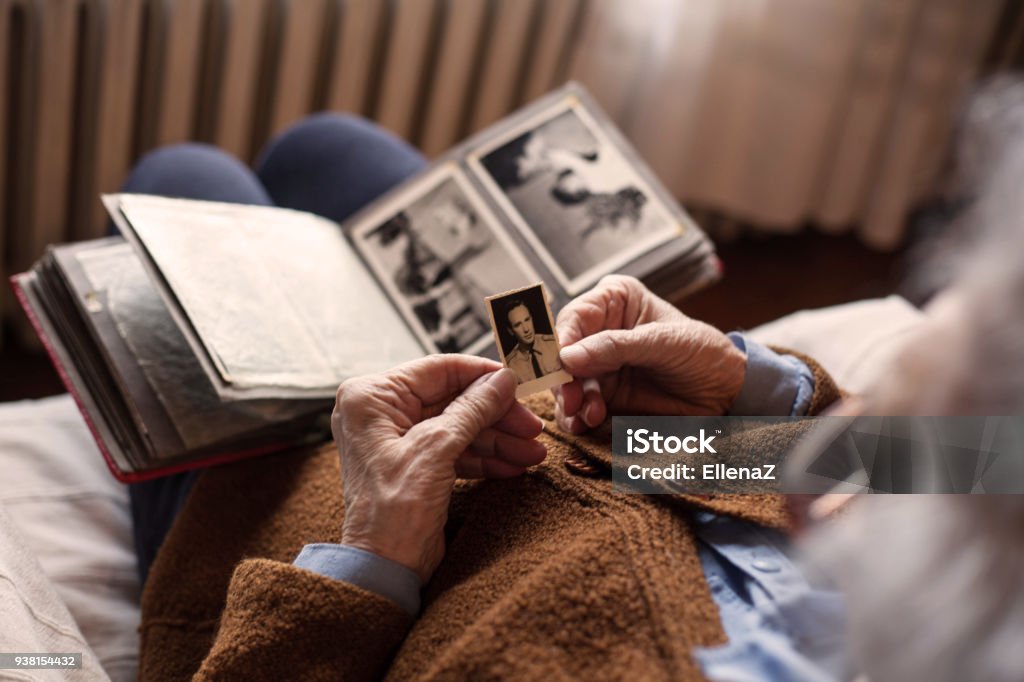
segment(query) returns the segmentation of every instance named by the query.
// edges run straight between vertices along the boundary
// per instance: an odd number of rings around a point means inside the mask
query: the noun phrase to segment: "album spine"
[[[118,468],[98,430],[77,389],[46,331],[25,293],[21,283],[17,280],[21,275],[14,275],[9,280],[10,284],[19,303],[46,352],[62,383],[74,401],[110,471],[115,478],[123,482],[131,482],[134,472],[125,472]]]
[[[19,280],[20,274],[9,277],[9,282],[14,294],[45,350],[62,383],[74,401],[111,474],[120,482],[128,484],[150,480],[190,470],[210,467],[282,451],[294,445],[294,443],[277,443],[250,449],[218,454],[188,462],[180,462],[169,466],[136,471],[121,470],[117,465],[101,435],[77,388],[63,362],[26,295]]]

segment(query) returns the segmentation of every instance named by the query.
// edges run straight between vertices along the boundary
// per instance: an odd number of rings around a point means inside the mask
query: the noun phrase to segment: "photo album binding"
[[[513,342],[527,337],[540,350],[550,343],[551,313],[529,302],[529,289],[543,282],[545,303],[555,310],[611,272],[635,275],[659,293],[676,299],[718,277],[713,247],[579,85],[569,84],[520,110],[454,148],[421,173],[386,194],[340,226],[316,215],[284,209],[123,194],[102,197],[122,236],[52,247],[28,272],[11,277],[15,292],[117,479],[135,481],[320,441],[328,437],[330,410],[337,387],[345,378],[382,370],[428,353],[459,352],[498,357],[533,380],[560,372],[539,351],[527,357]],[[501,292],[525,292],[516,300],[493,305]]]

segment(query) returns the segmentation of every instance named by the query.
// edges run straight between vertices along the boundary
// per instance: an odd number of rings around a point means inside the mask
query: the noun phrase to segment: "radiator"
[[[97,195],[117,189],[133,161],[150,148],[186,140],[207,141],[250,161],[269,137],[313,110],[348,110],[369,116],[435,155],[469,133],[566,80],[568,60],[586,4],[583,0],[99,0],[0,0],[0,267],[5,275],[29,266],[50,243],[100,236],[106,227]]]
[[[996,0],[363,0],[0,0],[0,275],[28,267],[50,243],[97,237],[105,231],[98,194],[116,190],[133,161],[153,147],[190,139],[210,142],[250,161],[269,137],[313,110],[332,109],[364,113],[433,155],[570,77],[579,79],[593,92],[675,194],[717,225],[753,224],[767,230],[792,231],[811,222],[833,232],[855,227],[868,242],[886,248],[899,243],[905,212],[925,194],[939,162],[958,96],[982,59],[1003,3]]]

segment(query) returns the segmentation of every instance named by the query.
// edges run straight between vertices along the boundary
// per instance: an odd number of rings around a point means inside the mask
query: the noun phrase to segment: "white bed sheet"
[[[24,401],[0,404],[0,505],[5,513],[0,523],[14,526],[13,532],[24,538],[25,548],[33,556],[65,605],[104,669],[112,680],[130,680],[136,677],[140,592],[132,540],[127,489],[111,476],[70,396],[65,395],[34,401]],[[0,614],[0,633],[15,631],[17,620],[8,614]]]

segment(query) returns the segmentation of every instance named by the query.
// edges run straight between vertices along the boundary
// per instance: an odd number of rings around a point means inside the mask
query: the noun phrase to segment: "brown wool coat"
[[[727,640],[701,568],[689,513],[700,508],[781,529],[789,525],[783,498],[774,495],[650,496],[612,494],[610,485],[608,432],[580,438],[563,435],[552,422],[550,398],[539,398],[530,405],[544,419],[548,459],[519,479],[460,484],[452,500],[445,559],[424,591],[421,615],[414,621],[390,601],[356,587],[295,567],[290,563],[306,543],[339,541],[343,507],[337,458],[333,447],[259,459],[208,470],[200,479],[153,565],[143,596],[140,679],[262,680],[321,679],[479,680],[602,679],[703,680],[690,654],[692,647],[721,645]],[[810,413],[815,414],[839,397],[832,380],[809,360],[817,382]],[[753,445],[771,451],[788,440],[773,429]]]

